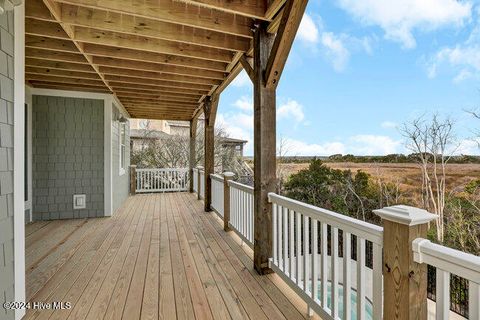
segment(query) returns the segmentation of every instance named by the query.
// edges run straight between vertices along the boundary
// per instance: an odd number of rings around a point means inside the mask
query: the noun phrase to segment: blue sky
[[[397,126],[421,115],[435,112],[455,119],[460,153],[479,154],[480,150],[472,140],[473,131],[480,127],[480,121],[474,119],[464,110],[480,108],[480,1],[429,0],[310,0],[277,90],[277,137],[286,141],[289,155],[327,155],[335,153],[372,154],[376,155],[405,152],[404,142]],[[217,125],[223,127],[231,137],[253,140],[252,85],[243,71],[221,95]],[[247,156],[253,154],[253,143],[249,142],[246,149]]]

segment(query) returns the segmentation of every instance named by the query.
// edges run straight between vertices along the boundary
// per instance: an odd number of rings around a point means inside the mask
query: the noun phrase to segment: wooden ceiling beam
[[[169,91],[174,90],[178,93],[193,94],[197,95],[198,94],[203,94],[206,92],[198,90],[190,89],[174,88],[170,87],[156,87],[137,84],[129,83],[123,83],[113,82],[111,81],[109,82],[112,87],[119,88],[138,89],[146,91],[157,92],[158,90]]]
[[[142,103],[148,104],[165,103],[170,103],[178,105],[187,106],[195,105],[195,108],[198,104],[199,103],[196,101],[185,101],[177,100],[173,98],[169,99],[168,98],[156,99],[135,98],[127,97],[120,97],[118,98],[122,101],[141,104]]]
[[[107,11],[63,4],[62,7],[62,22],[70,25],[97,29],[101,30],[166,40],[204,46],[219,49],[238,51],[247,51],[250,47],[250,40],[247,38],[224,34],[219,32],[179,25],[174,23],[164,22],[130,15]],[[29,0],[34,2],[39,0]]]
[[[40,67],[52,69],[71,71],[75,71],[88,72],[94,73],[98,75],[94,69],[89,64],[85,64],[65,62],[61,62],[52,60],[48,60],[36,58],[32,58],[26,57],[25,62],[25,66],[36,67]]]
[[[221,83],[221,80],[208,79],[195,77],[185,76],[166,74],[158,72],[152,72],[131,70],[125,69],[108,67],[104,67],[100,66],[99,69],[103,74],[115,75],[120,76],[142,78],[146,79],[161,80],[167,80],[169,81],[180,82],[198,84],[217,85]]]
[[[131,112],[129,111],[130,114],[132,118],[144,119],[159,120],[170,120],[185,121],[189,121],[191,117],[192,116],[174,116],[166,114],[158,114],[160,115],[154,114],[143,114]]]
[[[101,80],[98,75],[99,74],[88,72],[84,72],[72,71],[53,69],[41,67],[37,67],[25,66],[25,72],[30,74],[45,75],[62,77],[82,79]]]
[[[146,111],[155,110],[164,110],[165,112],[180,113],[187,113],[192,114],[197,106],[189,107],[176,107],[172,105],[164,105],[160,104],[156,105],[150,105],[138,104],[124,103],[122,102],[123,105],[126,106],[133,108],[137,110],[142,110]]]
[[[266,5],[267,1],[249,0],[236,0],[232,1],[214,0],[179,0],[182,2],[208,8],[226,12],[239,15],[245,16],[256,19],[266,20],[265,14],[266,10]]]
[[[194,45],[170,41],[130,35],[81,27],[75,27],[74,36],[73,40],[83,43],[105,45],[122,48],[126,48],[164,54],[188,57],[221,62],[230,62],[233,57],[232,51],[223,50]]]
[[[149,106],[164,106],[169,107],[170,105],[173,109],[178,108],[191,108],[195,109],[198,105],[198,103],[191,103],[185,104],[187,103],[170,102],[162,101],[148,102],[144,102],[135,100],[123,99],[122,102],[123,103],[140,105]]]
[[[70,78],[66,77],[62,77],[46,75],[42,75],[26,73],[24,77],[28,80],[41,81],[49,82],[53,82],[65,84],[69,84],[76,85],[76,84],[92,86],[102,86],[103,82],[101,79],[97,80],[83,79]]]
[[[106,81],[111,81],[123,83],[140,84],[159,87],[172,88],[177,88],[199,90],[205,90],[206,93],[211,89],[211,85],[205,85],[186,83],[177,82],[162,80],[156,80],[140,78],[130,77],[117,76],[113,75],[105,75]]]
[[[306,7],[308,0],[287,0],[283,12],[281,20],[268,60],[265,72],[266,87],[275,87],[277,86],[294,40]]]
[[[71,40],[67,34],[59,23],[55,22],[51,22],[39,20],[29,18],[25,18],[25,34],[47,37],[56,39]]]
[[[226,73],[224,72],[220,72],[216,71],[195,69],[191,68],[144,62],[135,61],[111,58],[101,57],[93,57],[92,60],[93,63],[99,66],[115,67],[118,68],[135,70],[146,71],[154,71],[169,74],[182,75],[221,80],[225,79]]]
[[[86,43],[84,47],[85,52],[93,56],[116,58],[118,58],[135,61],[140,61],[179,66],[225,72],[226,70],[227,63],[190,58],[143,51],[124,48],[112,47],[101,45],[90,44]]]
[[[110,90],[104,86],[91,85],[79,84],[69,84],[60,82],[52,81],[47,81],[29,80],[30,83],[35,87],[51,87],[60,88],[63,90],[87,91],[91,90],[97,92],[110,92]],[[76,88],[77,90],[73,89]],[[81,90],[78,89],[83,89]]]
[[[66,52],[70,53],[81,54],[78,49],[70,40],[54,39],[55,38],[42,37],[26,34],[25,39],[25,47],[30,48],[45,49],[45,50]]]
[[[168,89],[159,89],[155,91],[144,90],[140,89],[136,89],[121,87],[116,87],[115,90],[116,94],[121,95],[125,93],[133,93],[142,94],[143,96],[156,97],[162,94],[181,94],[187,96],[192,96],[197,98],[201,97],[201,94],[193,92],[185,92],[179,89],[170,88]]]
[[[247,17],[238,16],[217,10],[190,5],[173,0],[161,0],[163,1],[143,0],[120,1],[116,0],[58,0],[61,2],[96,9],[96,8],[119,13],[123,13],[145,18],[149,18],[161,21],[174,23],[187,26],[205,29],[235,35],[251,38],[253,37],[251,29],[253,24],[253,20]]]
[[[194,96],[184,95],[180,93],[160,93],[154,96],[146,96],[141,93],[140,93],[139,93],[118,92],[116,97],[122,98],[142,100],[147,100],[168,99],[172,99],[180,101],[191,102],[195,102],[199,100]]]
[[[53,17],[54,17],[56,21],[61,22],[61,8],[59,7],[59,3],[55,2],[52,0],[43,0],[43,2],[50,12]],[[74,40],[74,30],[70,26],[60,23],[65,32],[73,41],[75,45],[89,63],[90,61],[90,57],[84,53],[83,49],[83,45]],[[112,89],[104,79],[103,76],[95,66],[91,64],[92,68],[96,71],[106,87],[112,92]]]
[[[85,64],[89,64],[83,55],[79,54],[63,52],[40,49],[31,48],[27,47],[25,51],[25,57],[32,58],[54,61],[61,61],[70,63]]]

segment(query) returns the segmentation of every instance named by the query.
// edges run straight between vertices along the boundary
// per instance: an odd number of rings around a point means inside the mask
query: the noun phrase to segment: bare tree
[[[280,137],[277,144],[277,163],[276,167],[277,185],[277,189],[280,193],[281,192],[283,188],[283,183],[284,183],[288,173],[285,166],[286,164],[286,157],[290,150],[290,146],[289,145],[288,140],[283,137]]]
[[[447,164],[458,147],[455,142],[454,129],[454,121],[449,118],[441,119],[437,114],[433,114],[428,120],[423,117],[414,120],[410,123],[405,123],[401,129],[402,133],[406,139],[406,147],[416,154],[421,169],[422,177],[422,200],[424,208],[437,214],[436,224],[437,238],[439,242],[444,242],[444,226],[445,222],[444,217],[446,186],[446,170]]]

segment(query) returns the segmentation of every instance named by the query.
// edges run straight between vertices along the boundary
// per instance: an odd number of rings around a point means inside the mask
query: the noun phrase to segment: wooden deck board
[[[72,303],[73,308],[69,310],[29,310],[25,319],[214,319],[305,319],[306,307],[290,292],[282,291],[278,277],[260,276],[253,270],[251,255],[232,233],[225,233],[219,220],[213,213],[205,213],[201,202],[196,200],[196,196],[186,193],[168,193],[132,196],[111,218],[88,219],[83,223],[71,220],[33,223],[27,226],[28,241],[27,250],[33,253],[35,248],[42,248],[42,252],[31,256],[37,260],[27,272],[27,289],[32,292],[30,301],[60,301]],[[58,231],[58,235],[53,238],[49,235]]]

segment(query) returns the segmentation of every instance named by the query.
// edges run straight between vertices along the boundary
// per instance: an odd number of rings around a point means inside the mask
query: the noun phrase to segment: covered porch
[[[77,220],[41,221],[26,226],[27,301],[57,301],[70,302],[73,309],[57,310],[27,310],[26,319],[177,319],[305,319],[307,310],[306,304],[275,274],[261,276],[253,269],[251,249],[232,232],[223,232],[223,223],[214,212],[204,213],[202,204],[193,193],[171,193],[136,195],[129,198],[113,217]]]

